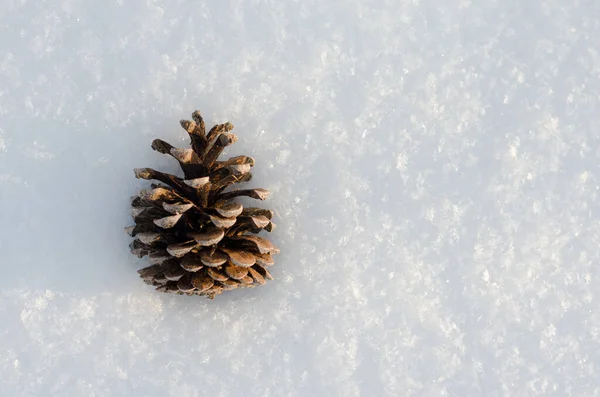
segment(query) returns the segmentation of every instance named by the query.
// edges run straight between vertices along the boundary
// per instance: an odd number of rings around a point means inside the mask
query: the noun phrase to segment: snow
[[[600,145],[600,53],[598,49],[600,3],[589,1],[448,0],[244,1],[3,0],[0,17],[0,396],[600,396],[600,315],[598,304]],[[134,178],[133,168],[149,167],[175,173],[175,160],[150,150],[154,137],[184,148],[188,141],[178,122],[199,108],[209,125],[231,121],[239,138],[227,155],[248,154],[256,159],[251,187],[266,187],[273,194],[263,205],[276,211],[277,228],[270,237],[281,250],[271,271],[275,279],[264,287],[224,294],[212,300],[157,294],[138,279],[135,271],[148,262],[129,255],[124,227],[131,224],[129,197],[147,184]]]

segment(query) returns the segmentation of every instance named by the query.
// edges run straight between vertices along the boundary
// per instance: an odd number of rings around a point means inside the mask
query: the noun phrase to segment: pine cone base
[[[225,291],[262,285],[273,278],[267,269],[274,263],[272,256],[280,251],[269,241],[257,235],[263,230],[270,232],[276,227],[271,221],[274,212],[259,208],[245,208],[233,199],[242,196],[263,200],[269,196],[266,189],[229,189],[232,185],[249,181],[252,177],[250,170],[255,163],[251,157],[239,156],[223,161],[217,161],[223,149],[236,141],[237,137],[230,132],[234,127],[229,123],[215,125],[207,134],[202,116],[197,111],[192,114],[193,121],[181,120],[181,125],[191,137],[191,149],[176,148],[164,141],[157,139],[153,141],[152,148],[158,152],[171,155],[178,161],[184,174],[183,178],[146,168],[134,170],[136,178],[158,181],[132,198],[132,213],[135,225],[125,229],[134,239],[130,246],[132,253],[140,258],[148,255],[151,265],[138,271],[144,282],[155,287],[157,291],[186,295],[201,295],[211,299]]]

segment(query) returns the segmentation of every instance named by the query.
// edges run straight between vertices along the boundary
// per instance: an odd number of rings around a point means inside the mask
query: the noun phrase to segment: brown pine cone
[[[233,184],[251,180],[250,168],[255,164],[251,157],[239,156],[223,161],[216,161],[225,147],[235,142],[238,138],[229,132],[234,128],[230,123],[215,125],[206,135],[205,123],[197,110],[191,115],[194,121],[182,120],[181,125],[188,133],[191,139],[191,149],[176,148],[158,138],[152,142],[152,149],[169,154],[179,161],[184,175],[184,179],[148,168],[134,169],[136,178],[159,181],[163,183],[151,185],[151,189],[142,191],[131,200],[135,225],[125,229],[135,239],[130,245],[132,253],[139,257],[148,256],[152,265],[139,270],[140,277],[159,291],[180,294],[206,296],[211,299],[224,291],[261,285],[273,279],[267,269],[274,263],[272,255],[280,251],[269,241],[256,235],[262,230],[273,231],[273,211],[256,208],[246,208],[232,200],[240,195],[262,200],[267,199],[268,191],[263,189],[227,190]]]

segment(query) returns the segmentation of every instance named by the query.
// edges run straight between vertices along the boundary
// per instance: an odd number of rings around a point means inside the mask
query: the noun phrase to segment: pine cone
[[[273,280],[267,268],[274,263],[271,255],[280,251],[269,241],[256,235],[262,230],[273,231],[274,225],[271,221],[273,211],[256,208],[246,208],[231,200],[239,196],[246,196],[264,201],[269,191],[262,189],[232,190],[225,191],[230,185],[251,180],[250,168],[254,165],[254,160],[246,156],[233,157],[225,161],[216,161],[224,148],[236,141],[237,137],[229,132],[234,127],[229,123],[215,125],[206,135],[205,123],[197,110],[191,115],[194,121],[182,120],[181,125],[188,133],[191,139],[191,149],[176,148],[159,139],[153,141],[152,148],[161,153],[169,154],[179,161],[184,175],[184,179],[148,168],[134,169],[136,178],[158,181],[162,184],[152,184],[150,190],[143,190],[132,199],[134,226],[125,229],[135,239],[130,245],[132,253],[139,257],[148,256],[152,265],[139,270],[140,277],[159,291],[171,293],[206,296],[211,299],[224,291],[265,284],[265,279]]]

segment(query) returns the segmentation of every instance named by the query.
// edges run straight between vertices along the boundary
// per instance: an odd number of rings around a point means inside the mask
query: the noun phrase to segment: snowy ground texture
[[[599,301],[600,189],[600,2],[588,0],[347,0],[227,0],[201,1],[179,0],[1,0],[0,23],[0,396],[180,396],[600,396],[600,320]],[[239,138],[228,154],[249,154],[257,159],[251,186],[268,188],[273,196],[263,205],[276,210],[278,228],[271,238],[282,249],[272,272],[277,280],[261,288],[224,294],[214,301],[158,294],[138,280],[136,270],[146,264],[128,253],[129,197],[146,184],[133,178],[133,167],[151,167],[175,172],[176,162],[149,149],[151,140],[158,137],[184,147],[188,140],[177,122],[199,108],[209,124],[231,121]]]

